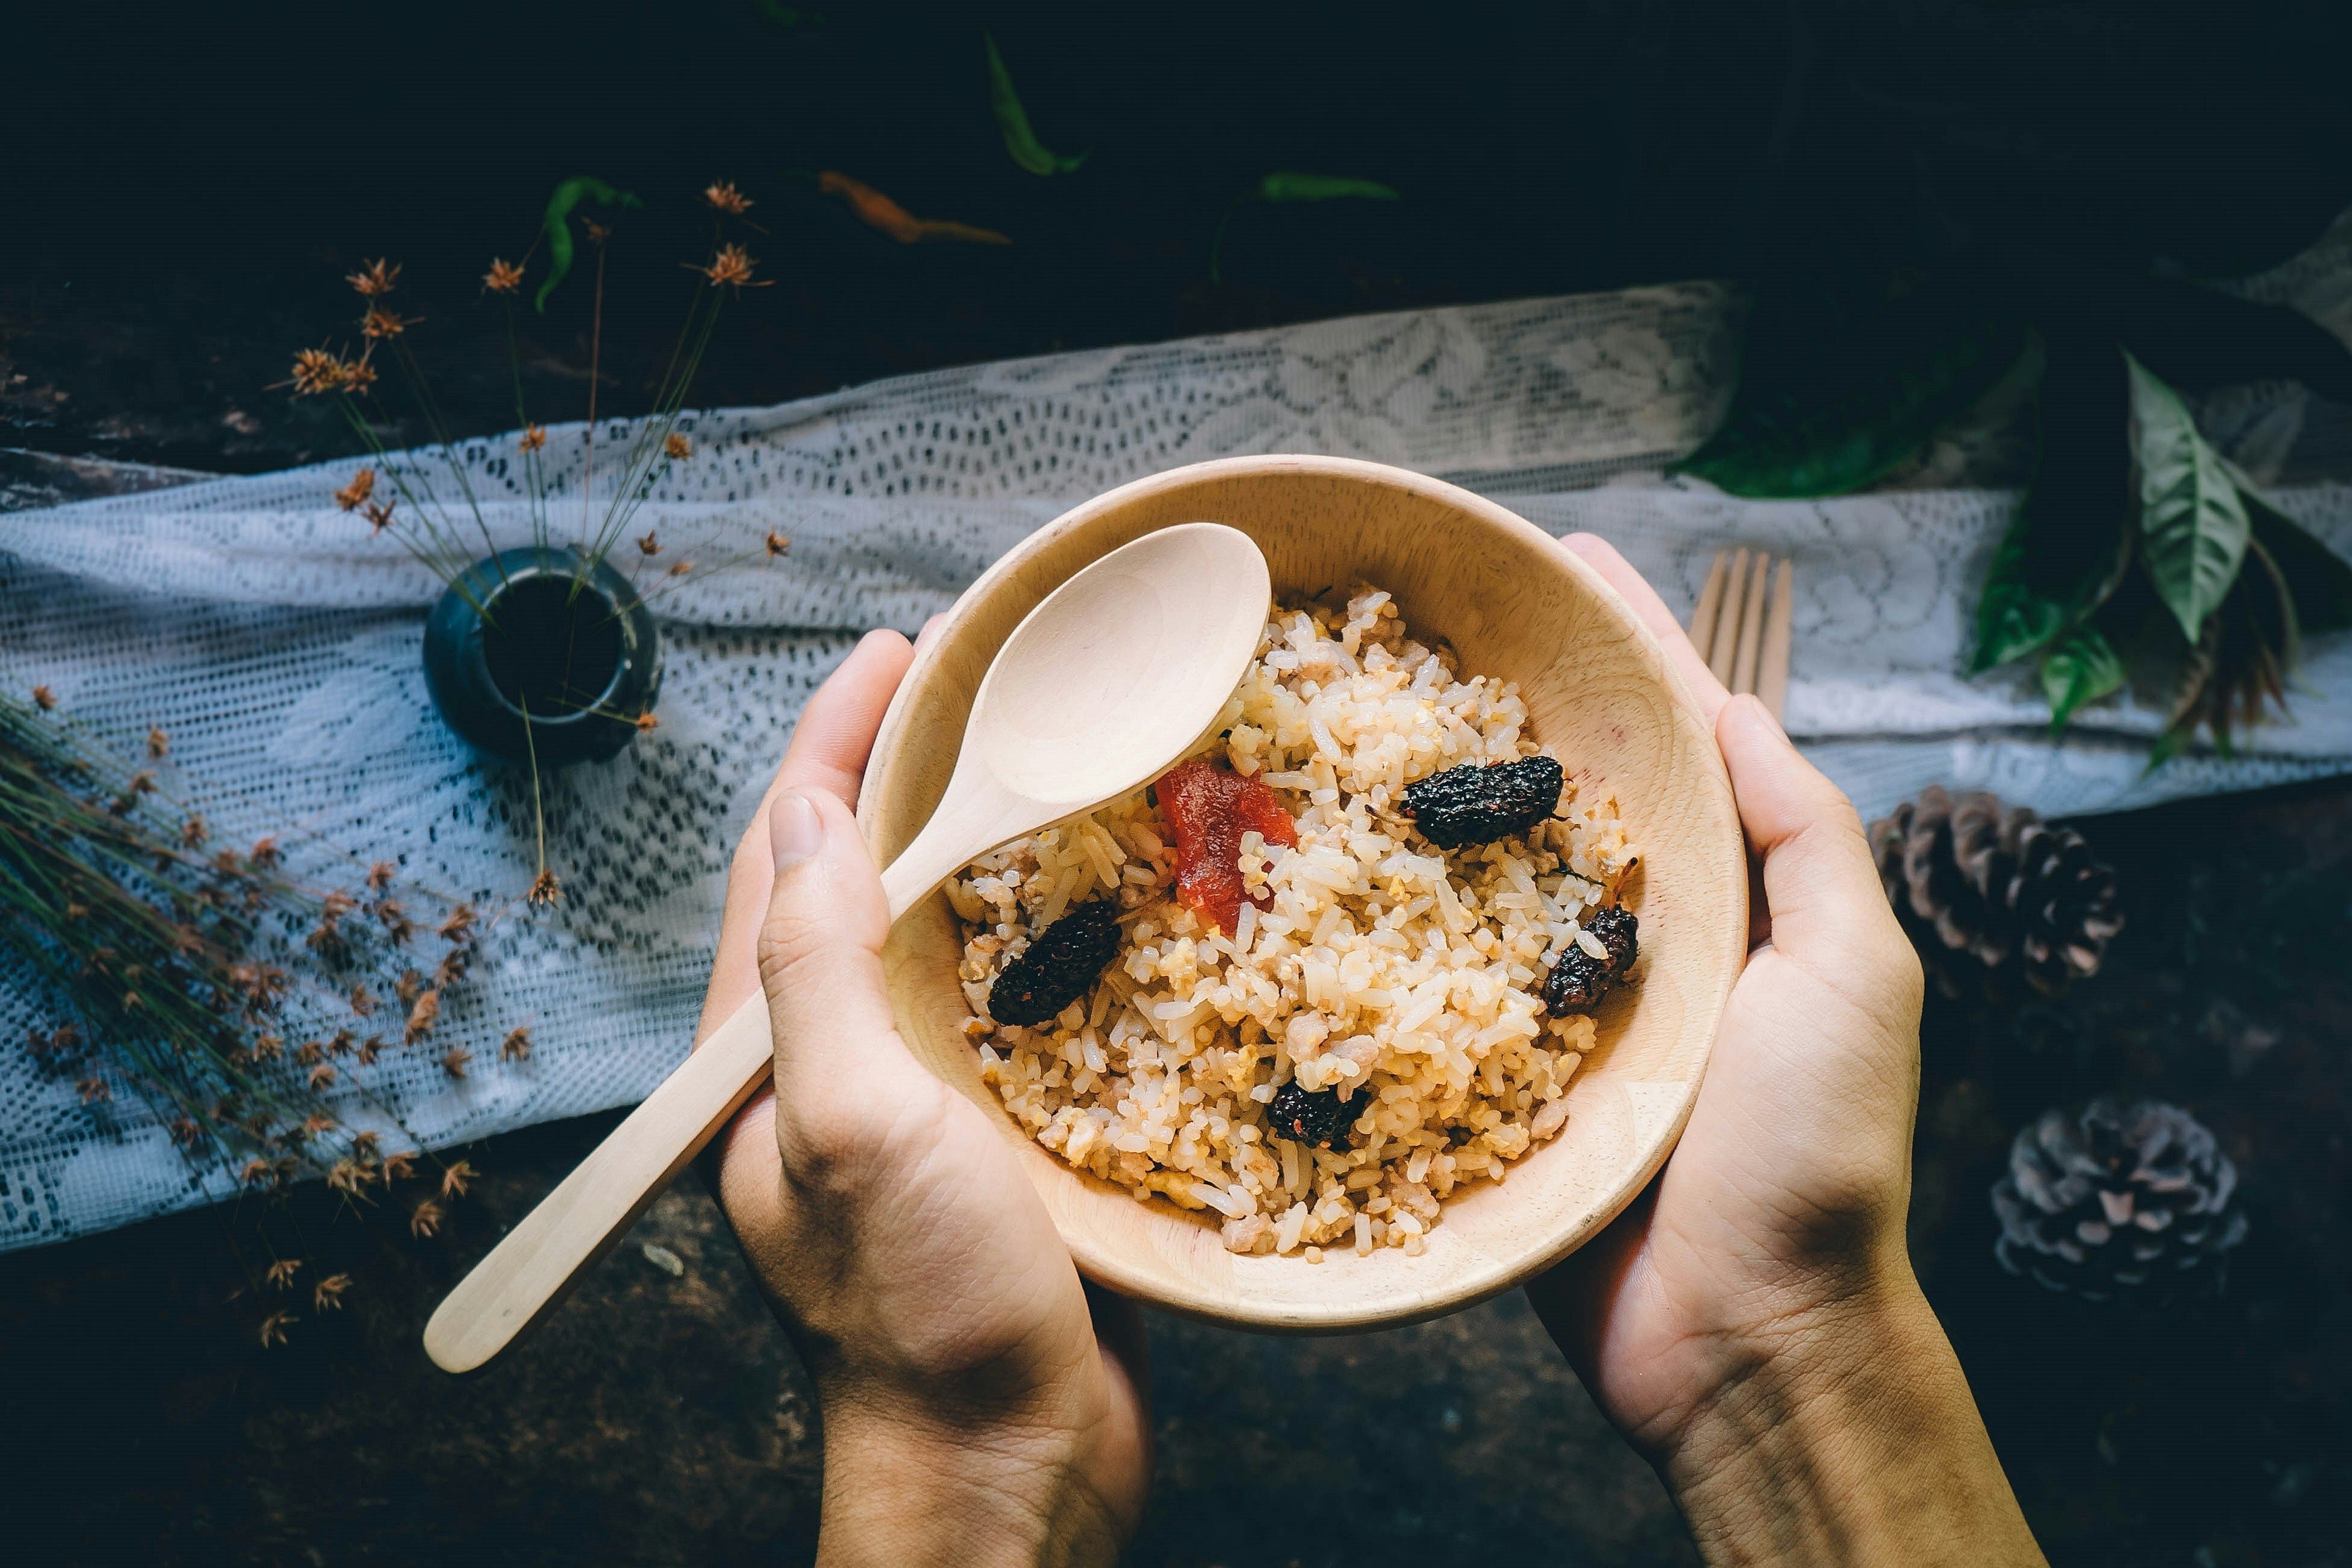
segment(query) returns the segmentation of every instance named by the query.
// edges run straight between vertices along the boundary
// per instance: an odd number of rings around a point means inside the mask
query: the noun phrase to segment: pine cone
[[[2086,841],[2072,828],[2046,823],[2027,808],[2006,810],[1993,795],[1978,791],[1956,800],[1938,785],[1871,825],[1869,836],[1888,896],[1912,939],[1948,995],[1960,991],[1948,960],[1967,954],[1990,971],[2018,958],[2024,975],[2040,991],[2054,991],[2097,972],[2107,943],[2122,927],[2114,871],[2095,859]]]
[[[2073,1118],[2053,1108],[2019,1133],[2011,1147],[2008,1171],[1990,1191],[2002,1232],[1994,1249],[2003,1267],[2052,1289],[2102,1301],[2119,1295],[2163,1301],[2195,1270],[2219,1289],[2222,1254],[2243,1239],[2245,1213],[2231,1207],[2237,1173],[2209,1129],[2186,1111],[2160,1102],[2123,1103],[2103,1096]]]

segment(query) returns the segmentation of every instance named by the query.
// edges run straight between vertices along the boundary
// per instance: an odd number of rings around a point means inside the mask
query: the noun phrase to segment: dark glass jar
[[[657,628],[636,590],[605,560],[590,565],[574,548],[533,548],[509,550],[478,562],[453,581],[428,616],[424,634],[424,666],[433,701],[452,729],[480,751],[520,763],[534,757],[541,768],[611,758],[631,743],[658,695],[662,664]]]

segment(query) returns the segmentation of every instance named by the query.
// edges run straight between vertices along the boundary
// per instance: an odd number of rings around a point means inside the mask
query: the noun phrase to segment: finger
[[[1643,1257],[1664,1176],[1654,1178],[1603,1231],[1550,1270],[1528,1281],[1525,1290],[1538,1317],[1589,1389],[1596,1385],[1601,1349],[1612,1325],[1612,1313],[1626,1293],[1628,1277]]]
[[[884,716],[915,654],[911,644],[896,630],[881,629],[867,633],[808,702],[797,724],[770,797],[783,789],[822,790],[854,807],[865,768]]]
[[[771,810],[779,792],[790,789],[809,789],[854,802],[881,720],[914,655],[904,636],[887,630],[868,633],[805,705],[782,762],[734,855],[724,902],[719,939],[698,1040],[717,1027],[759,988],[753,944],[767,906],[775,871],[768,838]]]
[[[1703,716],[1713,723],[1727,698],[1727,692],[1693,647],[1687,633],[1650,584],[1606,540],[1589,533],[1573,533],[1564,537],[1561,542],[1603,577],[1664,644],[1666,653],[1698,704]]]
[[[1758,698],[1745,695],[1727,701],[1715,727],[1751,852],[1760,858],[1772,946],[1825,977],[1841,976],[1863,985],[1883,985],[1892,977],[1880,966],[1910,950],[1893,915],[1857,814],[1842,791],[1801,757]]]
[[[894,1030],[880,956],[890,925],[887,898],[861,832],[845,803],[825,792],[790,790],[779,795],[768,813],[774,876],[757,946],[759,967],[776,1046],[775,1078],[779,1106],[796,1108],[840,1087]]]

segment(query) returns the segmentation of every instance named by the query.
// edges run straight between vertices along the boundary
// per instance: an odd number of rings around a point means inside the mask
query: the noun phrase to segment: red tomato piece
[[[1234,930],[1241,904],[1247,895],[1239,864],[1242,837],[1254,830],[1269,844],[1297,845],[1296,825],[1272,790],[1257,779],[1242,776],[1204,757],[1180,763],[1156,783],[1159,808],[1170,829],[1178,861],[1177,894],[1182,903],[1228,934]],[[1271,899],[1262,894],[1251,901],[1265,908]]]

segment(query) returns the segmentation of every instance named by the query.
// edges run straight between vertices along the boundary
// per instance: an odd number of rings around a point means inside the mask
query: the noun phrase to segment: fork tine
[[[1735,551],[1727,571],[1706,662],[1717,679],[1728,687],[1731,680],[1738,624],[1748,585],[1749,551],[1743,547]]]
[[[1731,552],[1727,549],[1717,551],[1690,621],[1688,630],[1695,649],[1701,663],[1709,661],[1715,629]]]
[[[1733,675],[1727,686],[1735,695],[1755,693],[1758,661],[1771,559],[1768,552],[1759,550],[1753,559],[1751,581],[1743,599],[1733,663]]]
[[[1785,559],[1780,563],[1767,612],[1756,690],[1759,696],[1777,722],[1785,722],[1785,706],[1790,672],[1793,589],[1793,560]]]

